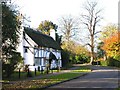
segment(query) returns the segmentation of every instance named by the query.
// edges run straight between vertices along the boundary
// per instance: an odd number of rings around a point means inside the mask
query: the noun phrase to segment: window
[[[39,53],[38,49],[34,49],[34,53],[35,57],[39,57]]]
[[[40,58],[40,65],[42,65],[42,60]]]
[[[39,58],[35,58],[34,61],[35,59],[35,64],[36,66],[41,65],[42,65],[42,60]]]
[[[27,48],[23,49],[26,51],[23,52],[27,53],[28,51],[28,49]]]
[[[40,65],[40,61],[39,58],[35,58],[35,65]]]

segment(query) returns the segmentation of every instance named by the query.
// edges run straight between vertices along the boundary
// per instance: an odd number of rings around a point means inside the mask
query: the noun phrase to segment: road
[[[62,88],[65,89],[78,88],[82,88],[79,90],[83,89],[86,90],[88,88],[92,88],[91,90],[93,90],[93,89],[94,88],[95,89],[94,90],[98,90],[101,89],[99,90],[114,90],[114,88],[118,88],[118,78],[120,78],[120,72],[117,72],[120,70],[113,68],[109,67],[93,66],[88,66],[94,70],[90,73],[86,75],[76,79],[62,83],[51,87],[49,89],[51,88],[52,89],[54,88],[62,90]],[[99,89],[96,89],[95,88],[99,88]]]

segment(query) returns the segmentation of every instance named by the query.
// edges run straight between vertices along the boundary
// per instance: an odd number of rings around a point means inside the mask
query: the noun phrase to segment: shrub
[[[111,66],[120,67],[120,61],[119,61],[115,59],[110,57],[111,58],[109,58],[105,61],[100,61],[100,65],[105,66]]]
[[[10,77],[13,72],[14,68],[9,64],[1,63],[3,64],[2,67],[2,74],[3,78],[6,77]]]
[[[67,65],[69,62],[69,52],[66,50],[62,50],[61,54],[62,58],[62,65],[63,67]]]
[[[12,56],[13,57],[9,58],[8,59],[9,62],[7,64],[4,60],[2,63],[2,76],[5,77],[10,77],[11,75],[17,67],[18,63],[22,60],[21,54],[17,52],[12,52]]]
[[[107,61],[102,61],[104,60],[100,61],[100,65],[103,66],[108,66]]]

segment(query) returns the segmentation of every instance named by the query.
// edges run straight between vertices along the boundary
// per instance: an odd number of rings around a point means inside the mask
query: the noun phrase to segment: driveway
[[[94,87],[94,90],[114,90],[114,88],[118,88],[118,78],[120,78],[120,72],[118,72],[119,70],[115,68],[108,67],[94,66],[87,66],[90,67],[92,70],[93,68],[92,72],[82,77],[66,82],[50,87],[49,90],[50,88],[52,89],[54,88],[62,90],[62,89],[66,89],[77,88],[75,89],[79,88],[80,90],[82,89],[87,90],[85,89],[89,88],[89,90],[93,90]],[[96,88],[98,89],[95,89]],[[102,89],[103,88],[105,89]]]

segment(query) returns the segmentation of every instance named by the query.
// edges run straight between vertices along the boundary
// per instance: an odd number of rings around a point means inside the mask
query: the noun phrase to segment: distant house
[[[34,71],[36,67],[37,70],[39,65],[40,69],[45,69],[46,66],[50,63],[51,63],[50,68],[56,68],[57,66],[62,67],[61,52],[61,48],[59,44],[54,40],[55,38],[55,33],[54,29],[51,29],[50,35],[53,35],[53,39],[51,36],[43,34],[39,31],[31,29],[32,28],[29,28],[25,27],[21,29],[20,42],[19,46],[18,47],[18,51],[22,53],[21,54],[24,59],[24,65],[29,65],[29,69],[32,71]]]

